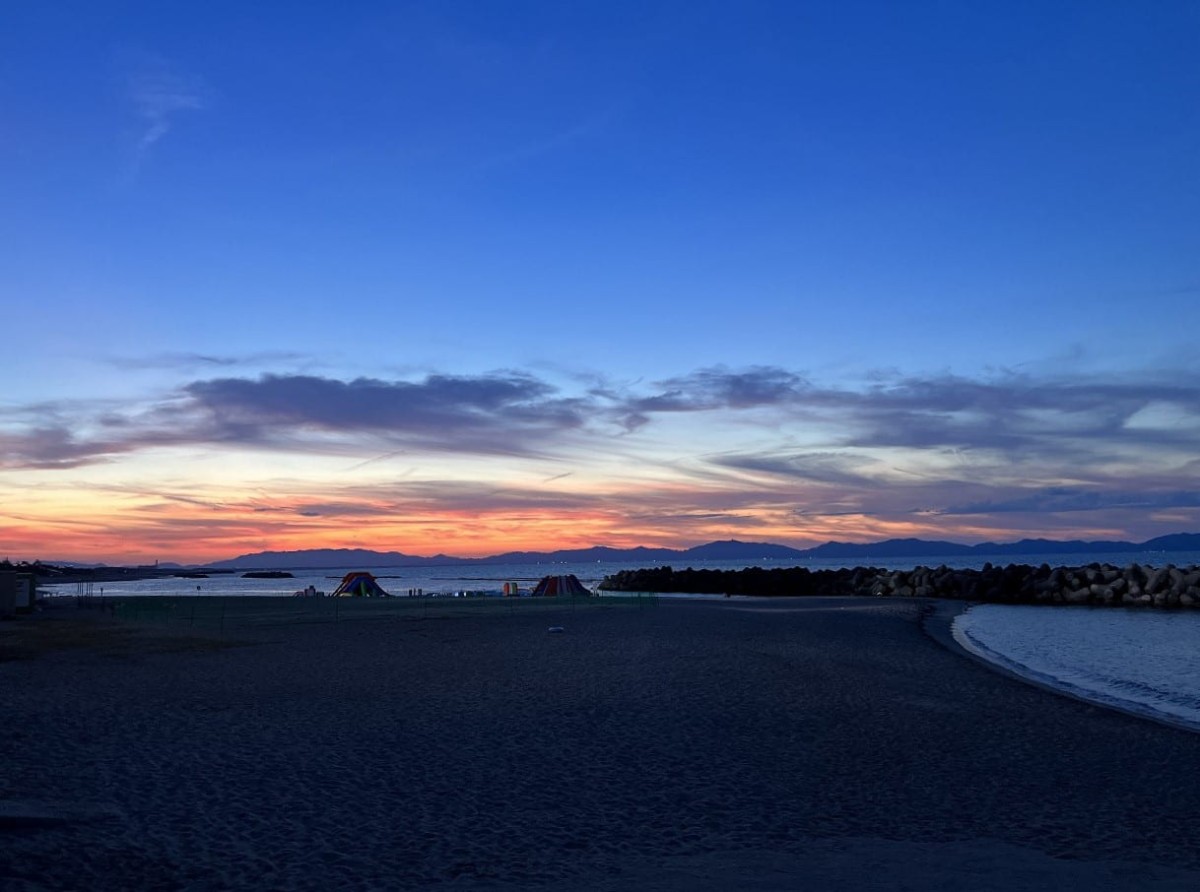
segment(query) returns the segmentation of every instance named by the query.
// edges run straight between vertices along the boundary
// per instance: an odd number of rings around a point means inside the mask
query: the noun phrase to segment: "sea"
[[[953,636],[964,648],[1023,677],[1097,703],[1200,732],[1200,611],[1101,607],[1055,607],[987,604],[974,606],[954,619]]]
[[[1200,612],[1118,608],[976,605],[955,619],[955,639],[970,651],[1017,674],[1090,701],[1200,731]],[[1131,552],[1108,554],[1056,554],[948,557],[938,556],[839,559],[661,562],[593,562],[485,563],[432,567],[360,567],[290,570],[291,578],[246,578],[241,571],[211,574],[204,578],[160,577],[151,579],[42,586],[47,594],[113,597],[160,596],[289,596],[308,587],[329,594],[350,570],[369,570],[387,592],[397,596],[420,595],[428,597],[501,596],[507,582],[526,596],[544,575],[575,575],[586,588],[595,592],[605,577],[622,570],[668,565],[676,568],[737,570],[750,566],[766,568],[804,566],[814,570],[861,566],[898,570],[921,566],[979,570],[985,563],[1076,566],[1099,562],[1119,567],[1134,563],[1159,567],[1200,565],[1200,552]]]

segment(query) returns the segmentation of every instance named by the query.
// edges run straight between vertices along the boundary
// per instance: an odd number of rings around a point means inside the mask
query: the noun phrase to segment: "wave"
[[[951,632],[962,648],[1019,676],[1088,701],[1200,732],[1200,660],[1195,643],[1200,640],[1200,616],[1190,613],[1067,607],[977,605],[955,618]]]

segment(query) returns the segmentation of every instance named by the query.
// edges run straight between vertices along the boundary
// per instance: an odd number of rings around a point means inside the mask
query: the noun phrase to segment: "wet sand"
[[[922,629],[929,602],[849,599],[733,600],[660,602],[654,609],[596,607],[439,618],[413,615],[202,634],[139,629],[127,636],[120,621],[88,615],[98,634],[68,647],[15,647],[22,632],[0,626],[0,647],[18,657],[0,662],[0,888],[9,889],[710,889],[1200,889],[1200,789],[1193,781],[1200,736],[1071,700],[1006,677],[941,645]]]

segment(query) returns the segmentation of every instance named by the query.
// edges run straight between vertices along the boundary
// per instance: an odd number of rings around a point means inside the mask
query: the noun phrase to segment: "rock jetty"
[[[1200,567],[1151,566],[1135,563],[1122,568],[1100,563],[1074,567],[1033,566],[1018,564],[995,566],[989,563],[978,569],[955,569],[945,566],[895,570],[866,567],[812,570],[802,567],[770,569],[751,567],[740,570],[673,570],[670,566],[621,571],[602,580],[600,590],[775,596],[835,596],[926,597],[1013,604],[1073,604],[1175,608],[1200,608]]]

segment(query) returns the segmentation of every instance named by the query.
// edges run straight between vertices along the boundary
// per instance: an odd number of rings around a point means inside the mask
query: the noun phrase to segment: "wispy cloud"
[[[817,386],[798,373],[775,367],[730,370],[717,367],[658,382],[652,395],[610,394],[613,414],[628,428],[637,428],[664,414],[771,410],[776,418],[798,422],[823,422],[836,432],[828,445],[842,447],[993,449],[1011,453],[1073,447],[1081,442],[1140,444],[1184,443],[1196,441],[1195,421],[1200,420],[1200,387],[1187,377],[1165,374],[1140,380],[1079,380],[1001,373],[987,380],[951,376],[889,376],[860,388]]]
[[[1200,490],[1167,489],[1160,491],[1137,490],[1053,487],[1005,498],[970,503],[949,505],[942,513],[951,514],[1049,513],[1093,511],[1111,509],[1143,510],[1169,508],[1200,508]]]
[[[807,381],[794,372],[776,367],[757,367],[741,371],[716,367],[696,371],[687,375],[658,382],[658,392],[628,401],[628,410],[638,413],[708,411],[721,408],[739,409],[798,404],[806,394],[813,392]]]
[[[430,448],[491,454],[533,449],[538,438],[579,427],[584,420],[576,401],[557,397],[553,387],[531,376],[518,373],[470,377],[431,375],[417,382],[361,378],[347,381],[311,376],[266,375],[254,380],[227,378],[196,382],[183,388],[187,399],[185,412],[203,415],[208,435],[220,440],[271,442],[279,430],[301,434],[306,431],[373,433],[399,443],[414,442]]]
[[[474,169],[481,172],[510,165],[536,160],[544,156],[565,151],[604,129],[611,123],[613,116],[612,112],[602,112],[573,123],[554,132],[531,138],[525,143],[500,151],[478,163]]]
[[[94,438],[80,439],[66,426],[52,425],[0,433],[0,468],[51,469],[67,469],[108,460],[111,456],[136,449],[138,444],[132,442],[106,441]]]
[[[867,485],[874,481],[863,472],[879,462],[861,455],[830,453],[807,453],[803,454],[738,454],[717,456],[711,460],[714,464],[728,468],[764,474],[782,478],[793,478],[817,483]]]
[[[79,405],[19,406],[0,413],[0,467],[60,468],[110,460],[113,456],[152,447],[195,445],[363,456],[368,459],[395,456],[409,449],[444,453],[490,455],[530,455],[547,453],[559,438],[584,426],[588,406],[582,399],[561,397],[553,386],[530,375],[514,372],[475,376],[430,375],[417,381],[360,378],[347,381],[308,375],[266,375],[256,378],[216,378],[193,381],[153,406],[114,411],[110,403],[96,404],[90,414]]]
[[[126,95],[140,123],[135,150],[134,164],[135,170],[143,164],[151,149],[169,133],[179,113],[204,109],[209,104],[209,93],[203,81],[197,76],[181,73],[164,59],[156,56],[142,56],[133,66],[126,79]]]
[[[337,378],[293,374],[196,378],[152,405],[120,407],[109,402],[29,405],[0,409],[0,468],[59,470],[126,461],[137,451],[178,447],[351,457],[342,480],[366,468],[378,479],[390,460],[402,458],[389,493],[375,488],[370,498],[333,491],[297,503],[293,516],[314,517],[338,513],[416,516],[435,511],[586,512],[639,524],[660,515],[665,530],[720,517],[742,529],[769,515],[779,523],[850,523],[854,517],[936,526],[939,518],[991,518],[992,522],[1030,525],[1029,517],[1112,516],[1121,511],[1196,511],[1200,499],[1200,385],[1185,375],[1082,380],[1001,373],[989,378],[882,376],[858,386],[819,386],[802,373],[777,367],[708,368],[656,382],[574,381],[564,387],[529,372],[503,371],[471,376],[431,374],[415,379]],[[439,457],[492,459],[499,456],[555,462],[522,489],[463,479],[430,480],[420,469]],[[232,367],[218,357],[192,359],[212,367]],[[725,448],[713,449],[706,430],[724,438]],[[693,436],[678,436],[680,422]]]
[[[262,351],[243,355],[224,355],[189,352],[162,352],[139,357],[119,356],[110,356],[103,361],[115,368],[126,370],[167,370],[185,372],[208,368],[231,368],[279,363],[296,363],[312,360],[306,354],[289,351]]]

